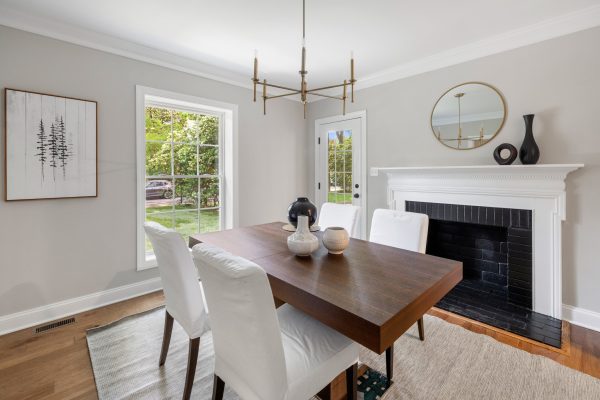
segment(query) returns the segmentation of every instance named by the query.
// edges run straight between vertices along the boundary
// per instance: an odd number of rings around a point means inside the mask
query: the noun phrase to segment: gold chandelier
[[[256,96],[257,84],[262,85],[263,112],[266,116],[266,102],[270,99],[285,97],[299,94],[304,107],[304,119],[306,117],[307,94],[339,100],[343,102],[343,113],[345,116],[347,93],[347,87],[350,86],[351,94],[351,102],[354,102],[354,85],[356,81],[354,74],[354,59],[352,53],[350,61],[350,80],[345,79],[342,84],[336,84],[312,89],[308,90],[306,76],[308,72],[306,68],[305,28],[305,0],[303,0],[302,17],[302,45],[301,68],[299,72],[301,76],[300,89],[291,88],[279,85],[268,83],[266,79],[260,80],[258,77],[258,61],[256,52],[254,57],[253,90],[253,99],[256,103]],[[341,96],[335,96],[324,94],[318,92],[341,87],[343,87],[343,91]],[[272,95],[267,95],[267,87],[289,91],[287,93]]]

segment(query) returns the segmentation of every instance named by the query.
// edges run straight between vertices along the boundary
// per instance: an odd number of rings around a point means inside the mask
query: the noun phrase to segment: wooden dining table
[[[250,260],[261,266],[266,272],[275,298],[293,306],[379,355],[392,346],[394,342],[457,284],[462,280],[462,262],[455,261],[352,238],[342,255],[330,255],[322,244],[310,257],[298,257],[291,253],[287,246],[287,238],[291,233],[283,229],[284,222],[271,223],[190,236],[189,241],[190,248],[199,243],[208,243]],[[321,239],[322,232],[313,233]]]

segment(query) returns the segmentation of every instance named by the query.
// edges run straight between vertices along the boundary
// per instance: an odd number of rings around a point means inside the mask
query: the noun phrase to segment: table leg
[[[394,344],[387,349],[386,350],[386,371],[388,383],[388,387],[390,385],[393,378],[393,374]]]

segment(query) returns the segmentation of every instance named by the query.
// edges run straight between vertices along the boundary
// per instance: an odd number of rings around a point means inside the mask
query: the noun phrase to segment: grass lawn
[[[210,232],[220,230],[220,225],[219,210],[201,210],[198,217],[198,211],[194,209],[189,205],[175,205],[175,212],[172,212],[172,205],[157,207],[150,207],[146,209],[146,220],[156,222],[166,227],[175,229],[182,235],[187,244],[189,236],[193,234]],[[150,243],[146,237],[146,251],[151,251],[152,248]],[[200,229],[197,228],[200,224]]]
[[[351,204],[352,204],[352,194],[350,193],[341,193],[329,192],[328,195],[328,202],[336,203]]]

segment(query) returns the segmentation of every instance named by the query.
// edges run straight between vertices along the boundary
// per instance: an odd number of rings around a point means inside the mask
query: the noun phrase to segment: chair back
[[[373,215],[369,240],[372,242],[422,253],[426,251],[428,228],[428,216],[424,214],[384,209],[376,209]]]
[[[287,373],[281,333],[273,297],[265,271],[255,263],[240,257],[235,256],[217,247],[202,243],[192,247],[193,259],[201,275],[208,307],[210,311],[209,317],[212,331],[215,355],[215,372],[242,397],[279,400],[284,398],[287,388]],[[253,393],[250,397],[244,393]]]
[[[180,234],[155,222],[146,222],[144,226],[145,232],[152,244],[157,261],[165,298],[166,308],[171,315],[184,329],[191,338],[199,337],[204,331],[208,330],[208,321],[204,304],[202,290],[199,284],[197,272],[187,246]]]
[[[350,236],[354,237],[356,233],[357,224],[360,207],[348,204],[324,203],[321,208],[318,225],[323,232],[327,227],[336,226],[342,227],[347,231]]]

